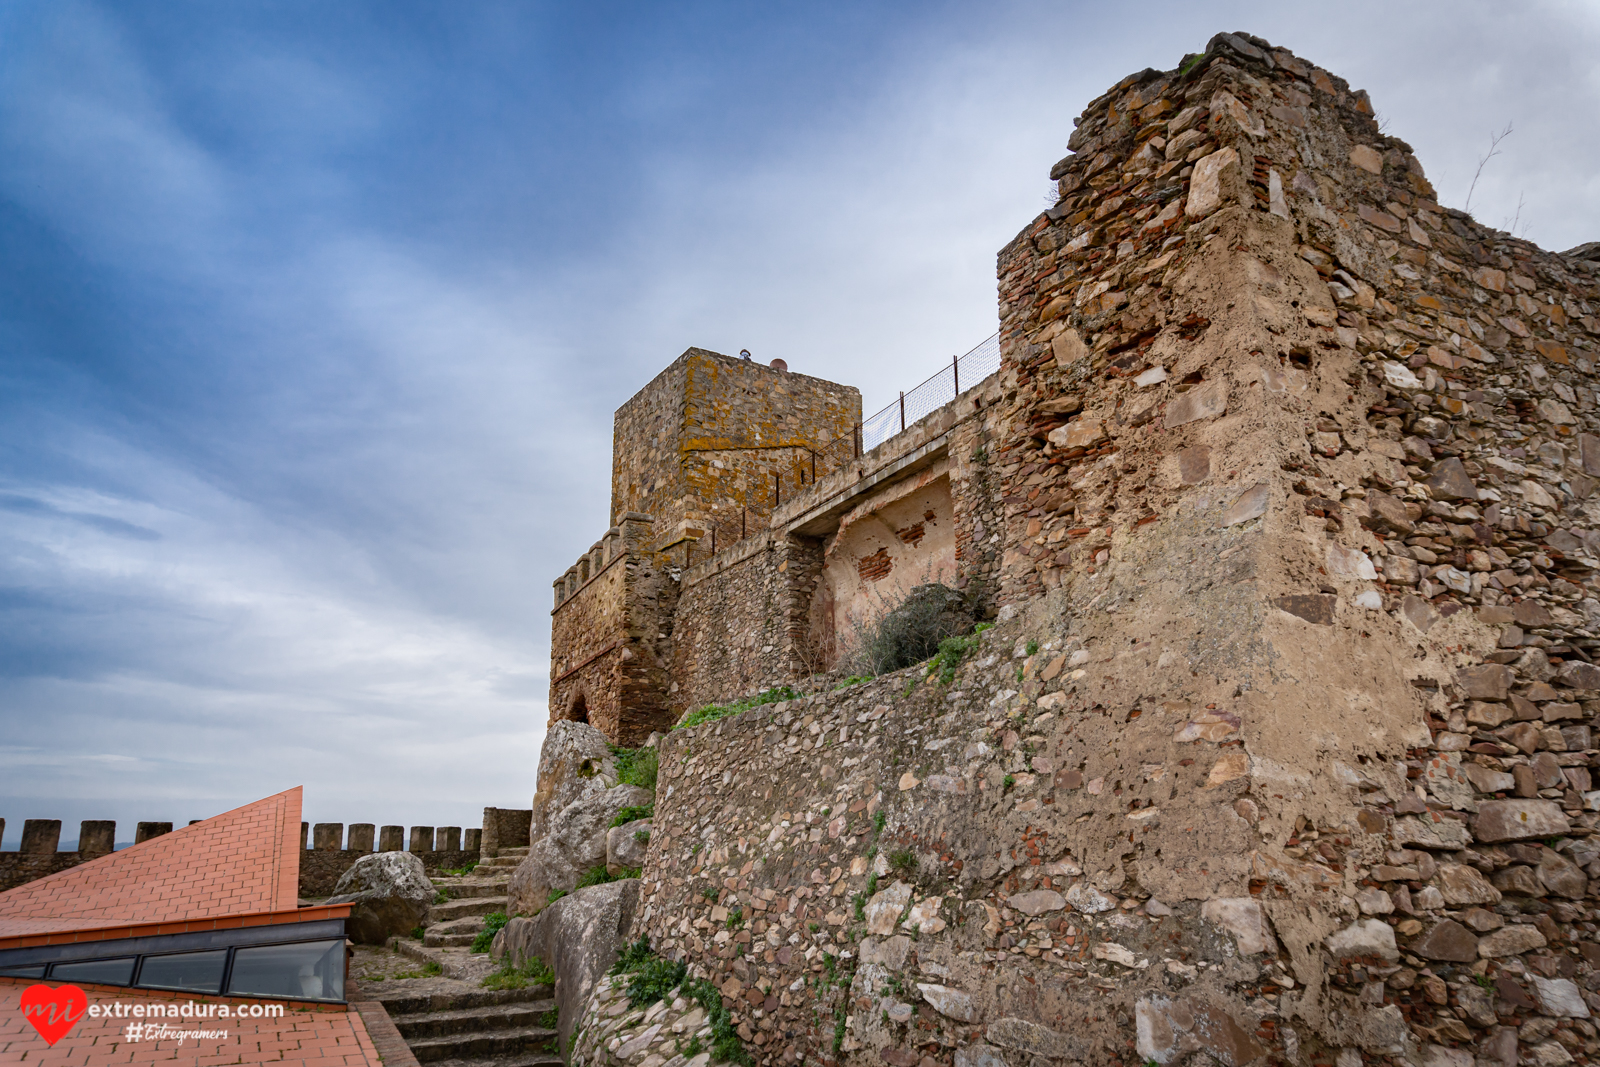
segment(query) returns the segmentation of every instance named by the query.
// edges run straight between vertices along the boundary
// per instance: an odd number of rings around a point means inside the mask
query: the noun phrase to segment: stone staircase
[[[456,877],[439,876],[432,879],[435,886],[447,893],[450,899],[431,906],[426,920],[423,944],[424,948],[462,948],[470,946],[475,937],[484,927],[483,916],[507,910],[507,887],[511,873],[528,852],[527,847],[501,849],[498,856],[482,862],[468,876]]]
[[[441,1067],[560,1067],[553,987],[543,985],[511,990],[488,990],[453,979],[432,979],[427,991],[415,990],[412,983],[396,983],[390,988],[366,992],[381,1003],[419,1064]]]

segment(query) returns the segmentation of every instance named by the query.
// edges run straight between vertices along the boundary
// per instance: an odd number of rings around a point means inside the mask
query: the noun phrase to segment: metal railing
[[[866,452],[886,442],[986,378],[1001,366],[997,332],[963,355],[953,357],[941,369],[856,425],[851,435],[818,449],[794,445],[795,456],[785,470],[775,470],[765,487],[750,486],[750,505],[738,511],[709,516],[707,531],[699,544],[685,543],[681,557],[685,566],[701,561],[767,527],[774,512],[794,494],[805,491],[813,482],[846,466]]]

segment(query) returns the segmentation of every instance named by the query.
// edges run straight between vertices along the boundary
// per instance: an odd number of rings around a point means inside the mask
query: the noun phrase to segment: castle
[[[647,853],[626,932],[713,983],[755,1061],[917,1064],[1561,1064],[1600,1057],[1600,951],[1596,951],[1600,647],[1600,243],[1553,254],[1441,205],[1410,145],[1380,130],[1367,95],[1293,53],[1246,34],[1222,34],[1172,69],[1131,74],[1087,106],[1053,169],[1059,198],[998,252],[1000,366],[874,447],[838,448],[854,411],[839,388],[693,350],[619,414],[612,532],[556,585],[551,718],[584,718],[627,745],[691,708],[819,670],[893,575],[936,574],[995,615],[960,663],[816,691],[664,735]],[[672,1062],[681,1003],[632,1014],[602,982],[583,1021],[574,1063]],[[794,386],[816,415],[776,428],[783,406],[759,402],[718,429],[715,475],[695,464],[701,422],[735,408],[716,381],[722,372]],[[799,445],[811,433],[801,448],[759,468],[755,444]],[[664,411],[646,442],[638,407]]]
[[[990,343],[955,361],[910,396],[912,411],[935,409],[906,423],[907,396],[864,424],[858,389],[770,366],[692,347],[619,409],[615,417],[610,530],[553,585],[550,718],[591,722],[618,743],[636,744],[654,730],[667,730],[685,709],[832,669],[859,631],[921,583],[938,582],[963,588],[993,574],[993,552],[983,545],[1000,518],[997,505],[973,485],[982,447],[964,426],[993,392],[998,353]]]

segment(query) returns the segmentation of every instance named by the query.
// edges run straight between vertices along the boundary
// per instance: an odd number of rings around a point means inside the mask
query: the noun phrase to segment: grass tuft
[[[789,686],[781,686],[763,691],[752,697],[726,705],[707,705],[691,713],[675,726],[674,729],[689,728],[738,714],[754,707],[795,699],[799,694]]]
[[[647,805],[629,806],[622,808],[609,824],[609,828],[625,825],[626,823],[642,819],[653,819],[654,805]]]
[[[485,916],[483,929],[477,934],[472,943],[470,949],[471,953],[487,953],[490,949],[495,935],[506,925],[509,920],[508,914],[504,912],[494,912]]]

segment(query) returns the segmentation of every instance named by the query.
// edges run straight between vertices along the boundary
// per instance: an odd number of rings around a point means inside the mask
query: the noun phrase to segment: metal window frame
[[[116,988],[136,988],[159,992],[190,993],[197,996],[245,996],[253,999],[294,1000],[327,1003],[348,1003],[348,989],[341,998],[255,994],[236,994],[229,992],[237,949],[346,939],[344,918],[314,921],[76,943],[0,950],[0,967],[46,966],[47,982],[53,966],[135,956],[135,966],[128,985]],[[220,992],[214,993],[138,985],[147,956],[217,950],[227,950]]]

